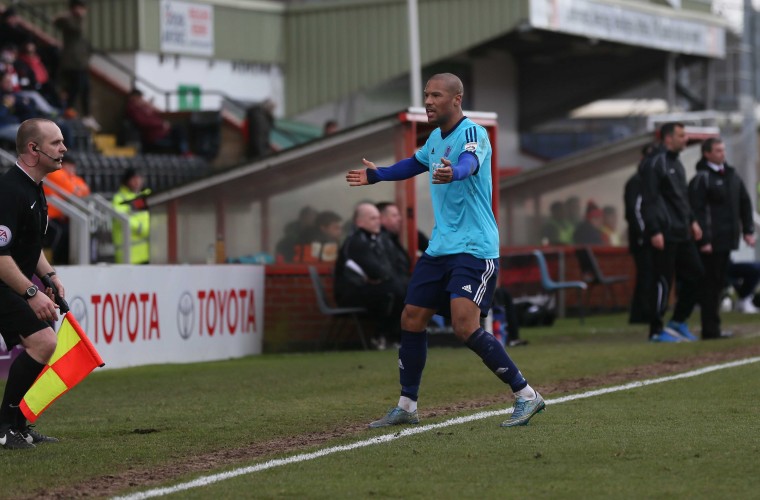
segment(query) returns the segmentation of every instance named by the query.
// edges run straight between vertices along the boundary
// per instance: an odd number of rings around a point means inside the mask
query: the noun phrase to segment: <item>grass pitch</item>
[[[499,429],[500,418],[479,421],[234,479],[206,488],[182,492],[181,497],[387,497],[430,498],[519,496],[527,491],[562,498],[668,496],[702,497],[728,493],[737,498],[756,496],[760,485],[750,469],[760,462],[760,449],[755,438],[760,414],[757,364],[620,393],[551,406],[527,428]],[[379,352],[342,352],[262,356],[204,364],[154,366],[97,372],[53,405],[39,420],[39,430],[63,440],[25,453],[0,450],[0,470],[4,471],[0,497],[73,496],[77,490],[100,496],[143,490],[197,476],[199,472],[178,474],[189,461],[201,465],[190,470],[218,471],[316,448],[365,439],[383,433],[362,428],[394,404],[398,398],[396,352]],[[742,337],[731,340],[672,345],[647,344],[645,328],[626,326],[623,315],[589,318],[585,326],[572,319],[545,329],[525,329],[522,336],[532,343],[510,352],[533,386],[551,391],[571,380],[591,386],[610,385],[616,373],[639,379],[650,378],[642,367],[677,365],[731,352],[734,357],[760,348],[760,328],[751,316],[726,315],[724,322],[742,329]],[[455,416],[451,408],[478,402],[500,409],[511,405],[509,392],[468,349],[437,348],[430,351],[419,403],[424,424]],[[256,448],[254,460],[239,450]],[[562,394],[543,391],[548,400]]]

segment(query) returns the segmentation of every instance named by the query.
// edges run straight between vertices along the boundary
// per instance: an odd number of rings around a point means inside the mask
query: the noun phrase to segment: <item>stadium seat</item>
[[[537,258],[540,274],[542,287],[548,292],[556,296],[559,290],[568,289],[575,289],[578,291],[579,307],[579,313],[580,323],[584,324],[584,315],[585,303],[583,295],[587,288],[587,284],[583,281],[570,281],[558,282],[553,280],[550,276],[545,256],[540,250],[534,250],[533,255]]]
[[[344,324],[348,319],[352,319],[355,325],[364,349],[368,349],[367,342],[358,316],[367,312],[366,308],[356,307],[333,307],[328,304],[327,295],[320,277],[318,271],[315,266],[309,266],[309,273],[315,293],[319,310],[324,314],[330,317],[330,326],[325,332],[319,344],[323,346],[329,337],[334,334],[337,335],[342,332]]]
[[[582,275],[582,279],[589,287],[589,293],[585,295],[588,301],[590,290],[597,285],[604,285],[607,289],[608,294],[605,294],[605,301],[610,300],[613,308],[619,308],[620,306],[617,301],[614,284],[624,282],[628,280],[628,276],[623,275],[615,276],[605,276],[602,271],[594,254],[590,247],[576,248],[575,253]]]

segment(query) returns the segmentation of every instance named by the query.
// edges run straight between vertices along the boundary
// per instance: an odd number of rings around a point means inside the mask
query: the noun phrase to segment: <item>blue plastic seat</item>
[[[565,281],[561,282],[555,281],[551,278],[545,256],[540,250],[534,250],[533,253],[537,260],[539,268],[541,280],[541,284],[544,290],[552,294],[556,295],[559,290],[570,289],[574,289],[578,290],[579,306],[580,323],[584,323],[585,308],[584,305],[583,294],[586,290],[588,286],[584,281]]]

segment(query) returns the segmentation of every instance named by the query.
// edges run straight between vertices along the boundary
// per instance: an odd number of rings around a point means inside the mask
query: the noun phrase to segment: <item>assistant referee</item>
[[[66,150],[61,131],[54,122],[43,119],[30,119],[22,123],[16,136],[17,164],[0,177],[0,331],[8,349],[20,343],[26,348],[11,365],[0,409],[0,445],[7,449],[30,449],[39,443],[59,441],[55,438],[41,434],[30,426],[19,408],[20,402],[54,352],[56,345],[56,334],[48,322],[56,321],[58,316],[51,289],[39,290],[32,281],[33,274],[50,277],[62,297],[65,289],[42,251],[42,241],[47,228],[47,205],[41,182],[46,175],[61,168],[61,161]]]

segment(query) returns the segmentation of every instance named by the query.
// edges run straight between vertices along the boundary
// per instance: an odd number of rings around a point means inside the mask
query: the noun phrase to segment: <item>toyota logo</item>
[[[177,310],[177,324],[179,335],[186,340],[191,336],[194,324],[194,300],[192,296],[189,292],[184,292],[180,297]]]
[[[70,312],[71,312],[84,331],[87,332],[88,328],[88,318],[86,304],[83,298],[79,296],[75,296],[69,303]]]

